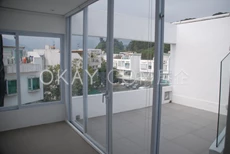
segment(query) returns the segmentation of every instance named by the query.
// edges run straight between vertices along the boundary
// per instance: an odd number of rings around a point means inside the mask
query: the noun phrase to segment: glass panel
[[[105,38],[107,31],[106,29],[107,25],[107,0],[101,0],[96,2],[88,7],[88,21],[89,27],[88,31],[89,35],[95,34],[88,37],[88,52],[89,56],[88,61],[88,69],[90,76],[94,75],[92,79],[92,83],[90,82],[90,78],[88,78],[89,87],[88,88],[88,130],[87,134],[95,141],[97,145],[101,150],[105,151],[106,143],[106,106],[105,99],[103,103],[102,93],[106,93],[106,70],[107,64],[105,59],[106,47],[106,38]],[[99,15],[102,22],[99,24],[97,18]],[[100,8],[100,11],[97,9]],[[98,24],[98,26],[94,26]],[[95,37],[100,36],[102,37]]]
[[[126,0],[121,1],[115,1],[115,19],[114,23],[115,27],[114,34],[115,39],[114,42],[114,62],[118,63],[118,66],[114,72],[118,81],[113,81],[113,149],[113,154],[150,154],[151,124],[151,114],[152,90],[151,86],[153,78],[151,78],[153,70],[154,43],[152,38],[154,38],[152,31],[153,26],[150,26],[151,21],[151,17],[154,17],[154,13],[149,9],[154,9],[153,6],[154,1],[149,0],[139,1],[132,1],[132,5],[130,5],[130,1]]]
[[[31,80],[33,79],[28,79],[28,90],[32,91],[31,90],[33,89],[32,86],[31,82],[32,84]]]
[[[40,88],[40,82],[39,84],[40,79],[38,78],[34,78],[32,79],[33,83],[33,90],[41,89]]]
[[[8,90],[7,94],[10,94],[8,95],[13,94],[17,94],[17,80],[8,80],[7,83],[8,88],[7,86]]]
[[[164,52],[169,51],[163,59],[162,82],[162,99],[166,102],[172,102],[162,104],[161,119],[160,153],[168,154],[175,153],[209,153],[209,149],[216,139],[217,125],[217,115],[219,99],[220,75],[220,63],[223,58],[229,51],[229,41],[226,41],[226,32],[229,32],[229,22],[226,26],[225,21],[229,20],[229,17],[224,17],[224,12],[229,12],[229,8],[225,5],[230,5],[230,1],[223,1],[213,0],[208,2],[196,0],[190,1],[176,1],[166,0],[165,3],[164,43],[170,44],[164,46]],[[169,68],[170,72],[165,72]],[[229,88],[229,83],[225,83]],[[227,103],[222,99],[223,103]],[[228,82],[229,82],[229,74],[228,76]]]
[[[6,107],[17,106],[18,104],[17,85],[16,65],[15,60],[15,51],[16,47],[15,43],[15,39],[13,35],[2,35],[3,39],[3,50],[2,52],[0,47],[0,51],[0,96],[0,108]]]
[[[72,26],[71,32],[72,30],[71,39],[71,48],[72,54],[71,52],[72,62],[72,122],[78,124],[80,124],[80,126],[83,126],[84,119],[83,114],[84,113],[83,108],[83,35],[83,11],[80,12],[71,17],[71,24],[72,22],[71,28]]]
[[[221,62],[221,66],[220,71],[221,69],[220,80],[220,97],[218,119],[218,124],[217,141],[217,146],[219,145],[222,140],[225,136],[225,131],[227,119],[227,112],[229,96],[229,90],[230,82],[229,84],[230,76],[230,54],[228,54]]]
[[[62,81],[58,79],[60,70],[60,53],[61,55],[60,46],[60,38],[47,37],[27,36],[19,36],[20,52],[20,69],[21,93],[22,105],[41,103],[45,103],[55,101],[60,101],[61,99],[60,85]]]

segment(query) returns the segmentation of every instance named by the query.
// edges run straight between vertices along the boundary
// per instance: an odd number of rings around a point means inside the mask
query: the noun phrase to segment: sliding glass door
[[[71,49],[70,51],[71,55],[71,59],[69,63],[71,63],[71,77],[72,81],[71,90],[72,95],[71,104],[71,121],[83,134],[86,137],[90,140],[103,152],[108,153],[108,137],[107,133],[108,129],[108,118],[107,105],[112,103],[108,103],[108,97],[105,95],[108,88],[109,84],[107,84],[108,64],[103,57],[106,51],[106,30],[107,22],[104,23],[104,29],[97,30],[94,22],[91,18],[95,13],[94,8],[101,4],[101,1],[99,1],[86,8],[85,8],[71,17],[71,44]],[[92,36],[88,35],[88,31],[93,31],[91,30],[95,30],[101,37]],[[106,21],[108,16],[104,12],[102,18]]]

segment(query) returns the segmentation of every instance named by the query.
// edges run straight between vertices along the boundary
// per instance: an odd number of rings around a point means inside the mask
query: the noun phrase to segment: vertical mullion
[[[21,84],[20,80],[21,82],[20,77],[20,66],[19,51],[19,36],[16,32],[15,36],[16,46],[16,55],[15,53],[16,57],[15,56],[16,60],[16,68],[17,84],[17,92],[18,98],[17,96],[18,101],[18,105],[20,109],[22,105],[21,100]]]
[[[87,133],[88,115],[88,75],[86,71],[88,71],[88,47],[87,49],[88,43],[88,13],[88,9],[86,6],[83,11],[83,116],[84,118],[83,123],[84,129],[84,133]]]
[[[68,84],[66,86],[66,103],[68,107],[67,110],[68,120],[71,121],[72,121],[72,89],[71,82],[72,84],[71,79],[72,75],[71,62],[71,17],[67,17],[66,20],[66,43],[65,41],[66,49],[66,56],[65,58],[66,62],[67,74],[66,76]]]
[[[113,131],[112,119],[113,111],[113,84],[109,83],[112,81],[113,81],[113,70],[112,72],[113,66],[113,61],[114,43],[114,0],[108,0],[107,15],[107,46],[106,50],[107,58],[107,65],[106,74],[107,80],[106,89],[108,93],[106,101],[106,141],[107,145],[106,150],[107,154],[112,154],[113,152],[113,145],[112,141],[113,141],[112,137]]]
[[[65,54],[64,49],[64,40],[62,35],[60,38],[60,48],[61,48],[60,52],[61,50],[60,54],[61,58],[60,56],[60,69],[61,69],[60,73],[62,73],[64,70],[65,66],[64,65],[64,60],[65,62],[64,57],[65,59],[64,52]],[[64,95],[66,88],[64,85],[65,82],[62,80],[60,84],[61,99],[59,100],[62,102],[64,102],[65,98],[65,93]]]
[[[155,49],[154,68],[154,85],[153,96],[152,115],[152,123],[151,142],[151,154],[159,154],[160,140],[160,136],[161,114],[162,96],[161,98],[162,93],[161,84],[160,86],[161,80],[161,73],[163,66],[163,57],[164,37],[164,0],[156,0],[155,17]]]

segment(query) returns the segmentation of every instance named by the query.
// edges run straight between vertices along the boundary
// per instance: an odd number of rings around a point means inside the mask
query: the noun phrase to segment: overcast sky
[[[170,22],[177,21],[187,18],[196,18],[201,17],[210,16],[215,13],[220,12],[230,12],[230,0],[165,0],[165,17],[166,21]],[[155,0],[115,0],[115,12],[125,14],[131,15],[133,16],[148,17],[150,8],[149,10],[150,2],[148,1],[152,1],[152,5],[153,13],[155,12]],[[107,6],[107,0],[99,0],[99,1],[92,5],[90,8],[98,10],[106,10]],[[154,18],[154,13],[153,16]]]
[[[181,20],[187,18],[196,18],[210,16],[218,12],[230,12],[230,0],[165,0],[165,20],[168,22],[172,22]],[[119,0],[115,0],[115,12],[118,13],[134,16],[144,17],[148,18],[150,9],[152,9],[153,14],[153,18],[156,16],[154,15],[155,9],[155,0]],[[52,46],[54,42],[59,49],[60,44],[58,39],[50,38],[45,39],[45,38],[21,37],[20,40],[20,44],[27,47],[30,50],[36,48],[43,48],[47,44]],[[100,0],[92,5],[88,9],[101,10],[107,10],[107,0]],[[82,48],[82,37],[76,37],[72,40],[76,43],[72,43],[72,49]],[[89,48],[93,48],[99,43],[99,38],[90,37],[89,40]],[[122,40],[126,46],[130,40]],[[14,38],[13,37],[3,36],[11,40]],[[148,7],[150,6],[150,1],[152,2],[152,8]],[[13,44],[15,43],[10,43]]]

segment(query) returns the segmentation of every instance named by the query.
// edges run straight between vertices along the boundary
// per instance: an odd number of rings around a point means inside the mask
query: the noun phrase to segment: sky
[[[187,18],[196,18],[210,16],[218,12],[230,12],[230,0],[165,0],[165,20],[168,22],[172,22]],[[155,0],[115,0],[114,8],[116,13],[127,14],[127,15],[143,17],[149,18],[150,7],[151,5],[152,13],[153,11],[152,16],[154,19],[155,15]],[[107,0],[99,0],[99,1],[95,3],[91,6],[89,8],[97,10],[106,10],[107,8]]]
[[[165,22],[173,22],[181,20],[187,18],[196,18],[210,16],[218,12],[230,12],[230,0],[165,0]],[[155,16],[155,0],[115,0],[114,8],[116,13],[128,15],[148,18],[151,13],[153,20]],[[60,46],[60,40],[53,38],[47,38],[25,37],[20,37],[20,45],[25,47],[29,50],[41,48],[44,48],[45,45],[53,45],[54,42],[57,48],[61,47]],[[100,0],[89,6],[89,9],[96,10],[102,10],[107,11],[107,0]],[[72,49],[82,48],[82,36],[76,36],[71,40],[73,40]],[[95,48],[99,42],[99,38],[95,37],[89,37],[88,42],[88,48]],[[121,40],[125,46],[129,44],[130,40]],[[6,36],[4,37],[10,40],[14,40],[12,36]],[[152,13],[149,11],[152,10]]]

